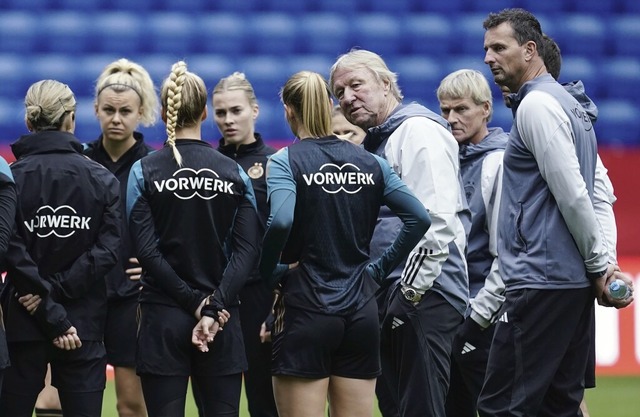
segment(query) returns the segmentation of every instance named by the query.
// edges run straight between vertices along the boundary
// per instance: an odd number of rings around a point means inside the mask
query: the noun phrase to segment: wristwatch
[[[410,287],[405,286],[401,286],[401,291],[403,295],[406,300],[415,304],[420,302],[423,295],[419,293],[414,289]]]

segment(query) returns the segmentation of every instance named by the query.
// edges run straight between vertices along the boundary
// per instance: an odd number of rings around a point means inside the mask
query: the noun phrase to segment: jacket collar
[[[82,153],[83,149],[82,145],[73,134],[67,132],[57,131],[41,131],[30,134],[21,136],[15,143],[11,144],[11,148],[14,155],[17,159],[30,155],[52,153]]]

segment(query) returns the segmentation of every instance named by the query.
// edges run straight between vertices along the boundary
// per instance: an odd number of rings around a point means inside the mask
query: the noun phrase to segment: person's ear
[[[162,105],[160,115],[161,113],[161,118],[165,124],[167,123],[167,119],[166,110],[164,106],[163,107]]]
[[[257,104],[255,104],[252,109],[253,117],[254,122],[258,117],[259,115],[259,105]]]
[[[201,117],[201,121],[203,121],[207,119],[208,115],[208,106],[205,106],[205,107],[202,113]]]

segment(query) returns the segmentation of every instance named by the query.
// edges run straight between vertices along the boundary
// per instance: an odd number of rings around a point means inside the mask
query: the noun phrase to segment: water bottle
[[[616,299],[622,300],[627,298],[631,295],[631,291],[625,282],[619,279],[616,279],[609,284],[609,290],[611,298]]]

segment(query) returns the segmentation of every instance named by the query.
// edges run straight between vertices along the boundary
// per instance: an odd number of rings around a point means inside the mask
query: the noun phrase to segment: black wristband
[[[204,305],[201,310],[201,316],[206,316],[216,319],[214,320],[218,320],[220,311],[222,310],[216,308],[213,304],[207,304],[209,305]]]
[[[591,273],[593,272],[587,272],[587,278],[591,280],[597,279],[601,277],[607,273],[608,268],[605,268],[604,270],[597,272]]]

